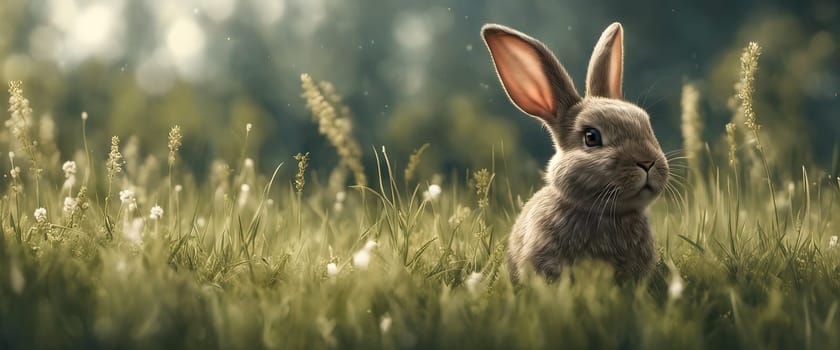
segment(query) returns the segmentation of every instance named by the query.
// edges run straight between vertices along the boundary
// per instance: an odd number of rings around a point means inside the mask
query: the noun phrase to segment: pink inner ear
[[[556,104],[550,83],[545,73],[542,62],[536,50],[528,43],[512,35],[501,33],[493,33],[486,38],[499,75],[510,98],[518,107],[528,114],[546,119],[552,118],[556,110]]]
[[[620,30],[616,35],[617,36],[613,42],[611,47],[608,78],[608,83],[610,94],[612,98],[620,99],[623,98],[622,89],[623,50],[623,34]]]

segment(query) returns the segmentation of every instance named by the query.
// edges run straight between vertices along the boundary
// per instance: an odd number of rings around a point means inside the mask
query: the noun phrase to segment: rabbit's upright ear
[[[595,47],[589,64],[586,85],[586,95],[622,99],[623,45],[623,29],[620,23],[615,22],[604,31]]]
[[[571,79],[568,74],[555,57],[542,43],[518,31],[497,24],[487,24],[482,27],[482,36],[489,50],[499,77],[509,97],[516,106],[526,113],[542,119],[547,122],[559,117],[569,108],[582,99],[575,89]]]

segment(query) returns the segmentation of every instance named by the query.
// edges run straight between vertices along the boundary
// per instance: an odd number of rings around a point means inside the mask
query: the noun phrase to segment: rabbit
[[[651,231],[645,211],[647,207],[660,193],[668,181],[669,165],[652,130],[648,114],[641,108],[622,99],[623,43],[623,28],[617,21],[606,28],[595,47],[589,63],[585,98],[579,95],[569,75],[552,52],[542,43],[516,30],[497,24],[487,24],[482,27],[481,33],[504,89],[512,103],[523,112],[540,120],[550,132],[556,152],[548,164],[545,174],[545,185],[528,200],[514,224],[509,237],[507,257],[511,278],[515,284],[526,273],[538,273],[550,282],[559,277],[563,268],[582,260],[604,261],[612,267],[616,278],[638,280],[647,276],[653,269],[657,258]]]

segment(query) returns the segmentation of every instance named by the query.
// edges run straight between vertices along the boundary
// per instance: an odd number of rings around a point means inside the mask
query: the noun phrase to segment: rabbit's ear
[[[620,23],[615,22],[604,31],[595,47],[589,64],[586,85],[586,95],[622,99],[623,45],[623,29]]]
[[[499,77],[509,97],[517,107],[526,113],[542,119],[547,122],[559,117],[569,108],[581,99],[574,87],[571,78],[552,53],[540,42],[518,31],[497,24],[485,24],[482,29],[482,36],[489,50]]]

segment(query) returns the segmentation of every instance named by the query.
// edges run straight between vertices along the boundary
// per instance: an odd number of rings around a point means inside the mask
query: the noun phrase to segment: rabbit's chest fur
[[[526,205],[514,225],[509,239],[508,258],[512,277],[516,280],[520,273],[530,269],[550,279],[557,278],[563,267],[582,259],[594,259],[606,262],[613,266],[618,278],[639,278],[647,274],[654,266],[655,252],[652,237],[646,216],[641,211],[616,215],[609,215],[609,209],[594,212],[564,205],[562,194],[549,185],[536,193]]]

